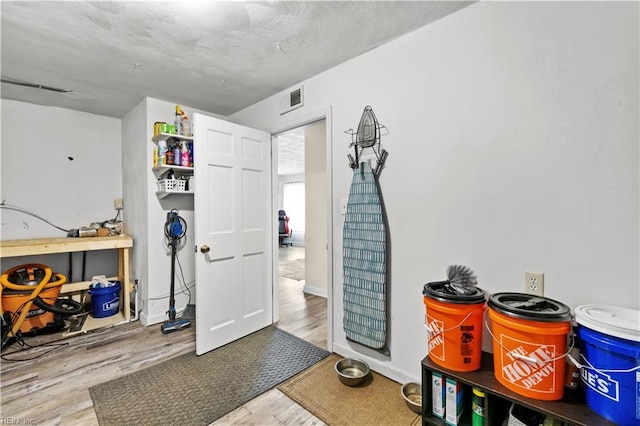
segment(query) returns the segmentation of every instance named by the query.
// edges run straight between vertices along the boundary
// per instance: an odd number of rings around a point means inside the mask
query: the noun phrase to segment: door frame
[[[277,162],[278,156],[276,139],[277,135],[318,121],[325,120],[325,138],[327,183],[327,266],[327,312],[327,350],[332,352],[333,346],[333,217],[332,213],[333,193],[332,131],[332,109],[330,106],[307,114],[294,117],[268,130],[271,135],[272,145],[272,206],[277,206],[278,167]],[[279,318],[279,301],[278,253],[278,229],[276,221],[272,221],[273,247],[272,253],[273,273],[273,323],[277,322]]]

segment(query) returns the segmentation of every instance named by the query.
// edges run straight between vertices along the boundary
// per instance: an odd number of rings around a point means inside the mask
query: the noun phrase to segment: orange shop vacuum
[[[54,328],[59,332],[59,327],[55,323],[54,314],[67,315],[75,315],[83,311],[82,304],[69,299],[58,299],[61,287],[66,281],[66,277],[61,274],[52,272],[51,268],[41,264],[26,264],[11,268],[0,276],[1,313],[2,321],[2,349],[14,343],[17,335],[36,335],[41,331],[45,331]]]

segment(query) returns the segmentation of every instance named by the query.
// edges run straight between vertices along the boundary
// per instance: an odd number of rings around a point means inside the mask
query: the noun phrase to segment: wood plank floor
[[[89,391],[90,387],[156,364],[173,357],[195,350],[195,327],[165,335],[161,333],[159,325],[144,327],[137,321],[106,329],[102,329],[50,343],[46,346],[21,352],[14,352],[21,347],[15,344],[3,352],[3,359],[0,365],[0,394],[2,423],[9,424],[65,425],[98,425]],[[320,347],[326,348],[326,299],[301,292],[305,282],[280,278],[280,316],[279,327]],[[245,424],[250,425],[324,425],[321,421],[274,388],[217,421],[215,425]],[[286,256],[300,256],[299,248],[283,248],[280,253]],[[25,342],[35,345],[42,341],[31,338]]]

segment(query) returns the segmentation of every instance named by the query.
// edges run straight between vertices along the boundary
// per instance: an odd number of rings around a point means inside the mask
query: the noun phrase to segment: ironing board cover
[[[359,343],[375,349],[384,348],[386,340],[386,234],[378,186],[369,163],[364,162],[355,169],[349,195],[343,231],[343,267],[344,273],[343,296],[344,313],[343,326],[347,338]]]

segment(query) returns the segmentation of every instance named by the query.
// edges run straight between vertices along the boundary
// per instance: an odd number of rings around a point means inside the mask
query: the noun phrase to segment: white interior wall
[[[271,131],[308,114],[331,106],[333,112],[332,209],[334,249],[333,290],[333,350],[344,355],[355,354],[368,360],[373,368],[397,379],[420,377],[420,360],[427,354],[422,287],[425,282],[445,279],[448,264],[467,264],[477,273],[480,287],[489,293],[524,290],[524,271],[545,272],[545,295],[573,307],[591,302],[636,308],[640,306],[639,266],[638,33],[638,3],[626,2],[480,2],[304,82],[305,106],[280,117],[276,95],[229,117],[231,121]],[[390,129],[381,142],[390,155],[379,179],[390,229],[389,334],[390,357],[346,341],[342,328],[342,217],[339,213],[339,199],[347,197],[351,175],[347,161],[350,139],[343,131],[356,127],[365,106],[371,104],[379,121]],[[485,332],[484,349],[491,349]]]
[[[140,301],[148,299],[146,284],[149,280],[149,231],[146,227],[149,201],[150,197],[148,193],[147,183],[144,177],[148,154],[146,144],[141,142],[146,140],[147,133],[146,122],[147,101],[145,98],[122,118],[122,158],[123,194],[124,208],[123,212],[125,232],[133,238],[134,244],[131,254],[131,263],[130,276],[138,283],[134,297],[139,302],[137,308],[140,312],[144,307]]]
[[[64,229],[77,228],[115,218],[114,199],[122,197],[121,150],[121,120],[114,118],[59,108],[37,105],[2,98],[1,103],[1,200],[7,204],[20,207],[38,215]],[[66,233],[30,215],[6,209],[0,209],[2,240],[55,237],[66,237]],[[86,279],[94,275],[117,276],[117,251],[87,252]],[[24,263],[44,263],[56,271],[68,275],[69,254],[2,259],[2,270]],[[81,281],[82,255],[77,253],[73,257],[73,280]]]
[[[327,297],[327,200],[326,141],[326,121],[323,120],[305,127],[305,225],[305,292]]]
[[[289,181],[289,175],[278,175],[277,177],[277,181],[278,181],[276,190],[277,192],[276,201],[277,199],[277,209],[275,210],[281,210],[283,205],[283,193],[284,183],[288,181]],[[303,174],[301,175],[301,179],[305,179]]]

